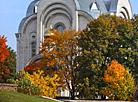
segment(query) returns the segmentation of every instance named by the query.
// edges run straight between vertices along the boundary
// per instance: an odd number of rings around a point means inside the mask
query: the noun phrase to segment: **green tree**
[[[134,28],[133,32],[135,36],[135,40],[137,40],[138,38],[138,15],[134,15],[132,21]],[[134,76],[135,78],[135,86],[138,86],[138,73],[137,75],[138,71],[138,57],[135,57],[135,62],[134,69],[136,70],[133,70],[133,74],[136,76]],[[138,89],[135,95],[135,99],[136,97],[138,100]],[[138,44],[133,46],[135,47],[135,51],[137,51],[138,49],[137,50]],[[136,41],[136,43],[137,43],[137,42]]]
[[[16,70],[16,52],[15,51],[10,48],[12,47],[7,47],[8,51],[9,49],[10,54],[5,60],[4,65],[5,63],[6,67],[7,65],[10,72],[9,77],[11,80],[11,78],[15,78]],[[9,62],[11,63],[6,63]]]
[[[134,26],[131,20],[126,20],[118,17],[114,15],[114,17],[108,14],[106,15],[102,15],[97,19],[90,21],[90,23],[88,23],[86,27],[81,33],[80,44],[82,48],[82,51],[83,55],[79,58],[79,62],[81,63],[78,75],[79,79],[84,79],[87,77],[88,77],[90,86],[90,91],[93,96],[96,96],[97,92],[99,93],[99,90],[107,84],[101,80],[104,74],[104,71],[106,68],[107,63],[111,63],[112,60],[116,59],[120,63],[126,68],[128,68],[129,67],[131,72],[135,75],[136,71],[137,73],[136,59],[138,54],[136,51],[138,42],[137,40],[138,34],[136,33],[134,33]],[[79,83],[83,83],[85,81],[83,80],[79,80]],[[93,98],[95,97],[90,97]]]
[[[15,50],[10,49],[12,48],[7,46],[7,51],[8,49],[9,54],[5,59],[4,63],[3,61],[3,66],[4,66],[8,69],[9,73],[10,74],[4,74],[4,77],[3,78],[5,83],[7,80],[8,79],[14,79],[15,78],[16,70],[16,52],[13,51]]]

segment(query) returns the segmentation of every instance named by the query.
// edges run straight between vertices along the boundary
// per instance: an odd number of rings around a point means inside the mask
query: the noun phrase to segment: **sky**
[[[12,49],[16,51],[16,40],[15,33],[18,33],[18,28],[21,20],[26,16],[26,12],[29,5],[33,0],[0,0],[0,36],[5,35],[6,38],[7,36],[7,42],[6,44],[12,48]],[[132,6],[132,10],[133,14],[138,14],[138,0],[130,0],[131,6]]]

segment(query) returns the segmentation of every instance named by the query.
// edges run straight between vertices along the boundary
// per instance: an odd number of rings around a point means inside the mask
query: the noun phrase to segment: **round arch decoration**
[[[72,26],[72,21],[66,14],[59,12],[52,14],[54,16],[58,14],[60,14],[65,16],[69,19],[70,23],[70,26]],[[50,20],[50,16],[46,21],[45,26],[46,29],[47,27],[48,21]]]
[[[43,9],[41,16],[40,17],[41,21],[43,17],[45,12],[49,7],[53,5],[58,4],[65,6],[67,9],[67,11],[68,9],[73,18],[73,14],[70,7],[68,7],[68,5],[62,2],[54,2],[50,4],[44,8],[44,11]]]

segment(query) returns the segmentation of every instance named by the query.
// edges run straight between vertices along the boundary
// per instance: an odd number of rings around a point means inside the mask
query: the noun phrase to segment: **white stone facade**
[[[98,18],[102,13],[107,14],[107,13],[114,14],[123,18],[130,19],[132,18],[132,12],[131,5],[129,1],[130,0],[33,0],[28,7],[26,15],[26,17],[22,19],[22,20],[19,26],[19,30],[16,34],[17,44],[17,63],[16,70],[17,72],[24,68],[30,61],[36,61],[41,58],[39,57],[41,56],[37,55],[39,53],[40,41],[44,41],[44,33],[49,29],[50,25],[50,17],[48,17],[52,14],[53,15],[52,20],[52,25],[54,29],[58,29],[58,27],[64,29],[68,30],[69,29],[77,29],[75,30],[81,29],[81,30],[85,28],[87,24],[90,20]]]

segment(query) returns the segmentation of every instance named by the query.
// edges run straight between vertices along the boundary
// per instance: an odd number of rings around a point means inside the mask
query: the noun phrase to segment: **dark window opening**
[[[36,56],[36,42],[33,42],[32,45],[32,58],[35,54]]]

